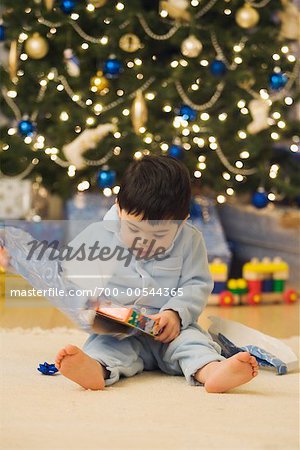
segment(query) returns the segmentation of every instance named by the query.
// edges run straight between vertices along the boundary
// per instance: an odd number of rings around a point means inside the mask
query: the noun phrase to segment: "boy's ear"
[[[121,210],[118,202],[116,198],[115,200],[115,204],[117,208],[117,211],[120,218],[121,215]]]

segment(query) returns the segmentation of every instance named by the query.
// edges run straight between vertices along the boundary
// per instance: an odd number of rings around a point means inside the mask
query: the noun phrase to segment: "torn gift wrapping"
[[[298,359],[294,352],[285,344],[282,341],[239,323],[214,316],[208,318],[213,322],[209,328],[209,332],[214,340],[222,347],[222,355],[227,358],[241,351],[248,351],[251,355],[255,356],[260,366],[267,368],[275,368],[278,375],[282,375],[297,368],[298,364]]]

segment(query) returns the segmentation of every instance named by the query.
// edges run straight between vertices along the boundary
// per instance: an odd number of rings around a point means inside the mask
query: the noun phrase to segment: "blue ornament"
[[[111,187],[114,185],[116,177],[116,172],[113,170],[107,169],[103,169],[98,173],[97,182],[98,186],[103,189],[104,188]]]
[[[190,216],[191,220],[197,219],[198,218],[202,218],[202,208],[200,204],[193,199],[191,203],[190,210]]]
[[[269,78],[269,84],[271,89],[277,91],[281,90],[286,84],[288,80],[287,76],[283,73],[275,73],[275,72],[271,74]]]
[[[58,372],[58,370],[55,366],[55,364],[50,364],[46,362],[43,363],[45,364],[39,364],[39,367],[36,369],[39,371],[44,375],[53,375]]]
[[[62,11],[66,14],[71,14],[73,11],[76,5],[76,0],[62,0],[60,3],[60,7]]]
[[[32,122],[28,119],[22,119],[18,124],[18,130],[21,135],[25,137],[30,136],[32,136],[33,132],[34,132],[35,128]]]
[[[121,61],[116,58],[110,58],[105,61],[103,69],[103,72],[106,77],[106,78],[111,79],[118,78],[123,69],[123,66]]]
[[[197,116],[197,112],[194,109],[187,105],[182,105],[179,110],[179,115],[182,116],[183,119],[187,121],[193,121],[195,120]]]
[[[268,195],[263,188],[259,188],[253,195],[252,198],[252,203],[256,208],[261,209],[266,207],[267,206],[269,202]]]
[[[225,64],[222,60],[214,59],[216,60],[213,60],[210,66],[210,71],[213,75],[218,76],[226,75],[224,74],[227,72],[227,68]]]
[[[5,40],[6,37],[5,28],[1,23],[0,28],[0,40],[1,42]]]
[[[177,159],[183,159],[183,154],[184,156],[183,149],[180,145],[178,145],[174,144],[170,146],[168,151],[168,155],[173,157]]]

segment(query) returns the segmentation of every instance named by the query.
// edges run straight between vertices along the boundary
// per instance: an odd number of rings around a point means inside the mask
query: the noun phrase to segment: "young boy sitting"
[[[201,233],[188,222],[191,193],[190,178],[187,168],[177,160],[169,157],[146,156],[128,167],[122,181],[115,205],[109,210],[100,226],[99,222],[88,226],[69,246],[79,248],[84,243],[100,242],[125,248],[132,258],[111,263],[111,273],[107,280],[106,287],[115,297],[119,304],[132,307],[142,313],[159,319],[160,333],[155,337],[139,334],[132,335],[120,340],[109,334],[90,334],[82,350],[70,344],[62,348],[57,354],[55,365],[63,375],[87,389],[100,390],[118,381],[121,376],[129,377],[146,370],[159,369],[171,375],[184,375],[190,385],[204,385],[207,392],[221,393],[248,382],[259,373],[256,359],[247,352],[241,352],[227,359],[220,355],[220,348],[197,323],[198,318],[205,306],[213,285],[208,266],[206,250]],[[83,278],[82,272],[87,274],[82,286],[90,285],[93,269],[97,268],[98,260],[64,263],[63,268],[66,277]],[[8,255],[4,248],[0,253],[0,264],[7,265]]]

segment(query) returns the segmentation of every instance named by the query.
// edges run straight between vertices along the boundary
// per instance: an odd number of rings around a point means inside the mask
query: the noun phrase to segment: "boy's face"
[[[168,249],[172,243],[180,226],[186,221],[188,217],[183,221],[178,221],[178,223],[170,220],[165,220],[156,225],[154,221],[142,220],[142,216],[136,216],[128,213],[124,210],[120,210],[118,203],[116,203],[120,220],[120,236],[123,242],[128,248],[132,248],[134,254],[141,258],[149,258]]]

